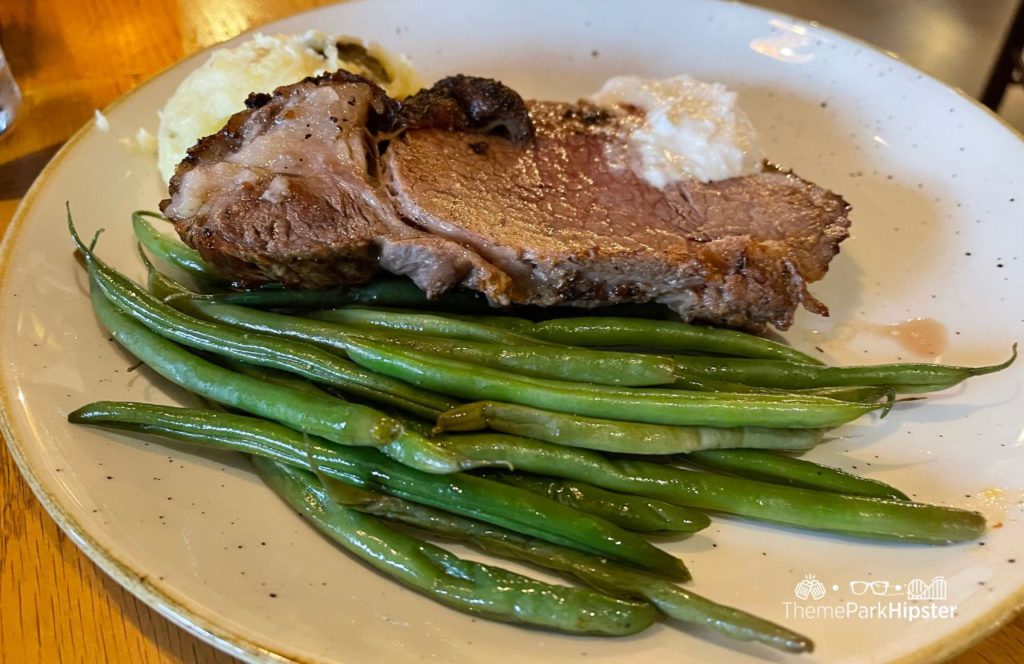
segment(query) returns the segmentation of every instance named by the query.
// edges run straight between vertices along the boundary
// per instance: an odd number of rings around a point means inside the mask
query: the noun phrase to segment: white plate
[[[4,431],[16,459],[45,507],[84,550],[118,581],[179,624],[236,655],[350,662],[425,659],[448,661],[641,661],[785,659],[763,648],[734,643],[667,624],[627,639],[574,638],[471,619],[402,589],[356,563],[316,534],[258,483],[239,458],[160,446],[65,423],[68,411],[96,398],[168,401],[181,396],[144,370],[128,374],[131,359],[108,342],[92,317],[64,227],[64,201],[70,201],[84,235],[106,226],[98,251],[132,275],[141,276],[130,238],[129,211],[155,207],[162,194],[151,160],[128,153],[117,141],[142,126],[155,130],[155,111],[203,54],[160,75],[108,109],[110,133],[86,127],[55,158],[26,198],[5,239],[0,302]],[[455,71],[497,77],[529,96],[570,100],[594,90],[609,75],[628,73],[662,77],[684,71],[738,88],[774,159],[847,197],[854,206],[853,234],[815,292],[834,312],[830,322],[802,313],[788,337],[798,347],[822,346],[841,362],[913,359],[870,327],[914,317],[932,317],[948,326],[951,341],[941,360],[975,365],[1005,358],[1013,341],[1024,339],[1024,187],[1024,148],[1018,137],[968,99],[889,57],[826,29],[742,6],[712,2],[445,2],[360,1],[313,11],[263,29],[295,32],[311,27],[360,35],[407,53],[428,81]],[[946,547],[869,544],[720,519],[706,533],[667,546],[693,566],[694,590],[792,626],[814,637],[819,651],[798,661],[929,661],[965,647],[1004,621],[1024,599],[1021,442],[1024,410],[1020,365],[919,405],[904,406],[882,423],[869,418],[842,429],[842,436],[811,456],[896,484],[922,500],[984,510],[995,526],[982,542]],[[875,602],[849,592],[848,581],[881,580],[900,585],[944,576],[955,619],[807,618],[807,607]],[[800,601],[793,589],[809,573],[824,582],[825,598]],[[787,617],[786,601],[803,606],[805,617]]]

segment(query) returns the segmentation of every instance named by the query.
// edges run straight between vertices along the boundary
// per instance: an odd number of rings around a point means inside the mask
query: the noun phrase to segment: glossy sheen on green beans
[[[708,358],[692,356],[677,356],[676,361],[686,375],[755,386],[788,389],[840,386],[878,386],[891,387],[900,392],[911,392],[947,389],[970,377],[991,373],[1007,368],[1016,359],[1016,344],[1012,356],[1002,363],[975,368],[922,363],[890,364],[846,367],[816,366],[780,361],[757,361],[733,358]]]
[[[676,378],[672,386],[681,389],[711,392],[757,393],[770,389],[709,378],[699,373],[692,373],[687,371],[681,365],[677,365],[675,372]]]
[[[728,428],[646,424],[586,417],[501,402],[483,401],[461,405],[440,415],[437,420],[437,431],[473,431],[487,428],[505,433],[571,446],[607,452],[644,455],[674,454],[699,450],[731,448],[805,449],[818,444],[823,436],[823,429],[779,429],[752,427]]]
[[[839,533],[847,536],[940,544],[974,540],[985,533],[985,519],[976,512],[910,502],[846,495],[779,485],[641,461],[608,459],[596,453],[508,435],[467,435],[457,437],[459,453],[470,458],[505,461],[518,471],[582,481],[613,491],[651,497],[680,505],[730,514],[806,529]]]
[[[151,270],[149,274],[149,289],[155,295],[178,309],[196,317],[217,321],[247,330],[313,343],[344,353],[348,338],[354,333],[352,328],[336,324],[234,304],[222,304],[218,298],[208,298],[191,292],[158,272]]]
[[[426,389],[468,399],[502,401],[588,416],[656,424],[737,427],[747,426],[814,429],[840,425],[874,410],[877,406],[850,403],[816,397],[792,398],[757,394],[740,396],[715,393],[596,386],[528,377],[452,360],[445,360],[394,344],[359,338],[350,343],[348,353],[351,359],[368,369],[406,381]]]
[[[98,275],[98,283],[108,297],[124,311],[157,333],[187,346],[251,363],[291,372],[321,383],[332,385],[368,400],[402,408],[428,417],[456,404],[451,399],[413,387],[406,383],[370,372],[328,350],[304,342],[278,338],[272,335],[240,331],[229,326],[199,319],[165,303],[162,298],[149,292],[109,267],[97,258],[91,257]],[[150,269],[150,283],[154,291],[176,295],[186,292],[180,285]]]
[[[203,283],[208,284],[225,283],[225,279],[217,270],[203,260],[199,253],[176,238],[160,232],[145,217],[164,219],[159,213],[139,210],[132,213],[132,223],[135,236],[144,247],[163,262],[178,268]]]
[[[550,544],[499,528],[389,497],[381,500],[366,502],[358,509],[412,526],[432,534],[466,543],[484,552],[515,560],[520,560],[569,575],[613,595],[632,597],[649,601],[668,616],[686,622],[706,626],[731,638],[757,641],[788,652],[810,652],[814,645],[807,637],[748,613],[716,603],[667,581],[617,564],[608,560]]]
[[[291,465],[317,471],[338,480],[481,520],[554,543],[618,559],[671,578],[688,579],[688,573],[682,562],[634,534],[596,517],[583,513],[527,491],[468,474],[440,475],[421,472],[398,463],[371,449],[333,445],[315,436],[308,436],[274,423],[250,417],[219,412],[143,404],[99,402],[79,409],[69,416],[69,421],[162,435],[187,442],[265,457]]]
[[[405,585],[435,600],[462,611],[495,620],[527,624],[574,633],[613,635],[633,634],[646,628],[655,620],[656,614],[649,604],[618,599],[596,592],[545,583],[493,566],[461,559],[439,547],[386,527],[373,517],[338,505],[328,496],[316,478],[308,472],[264,459],[254,459],[254,464],[261,478],[292,507],[322,532],[368,564]]]
[[[362,327],[292,316],[233,305],[219,304],[210,298],[175,298],[171,304],[187,312],[253,331],[300,340],[345,352],[353,335],[390,341],[435,355],[508,370],[525,375],[570,378],[580,381],[614,385],[658,385],[671,383],[675,379],[674,362],[667,358],[650,355],[532,345],[528,347],[458,340]]]
[[[456,313],[446,312],[445,317],[497,327],[525,334],[529,334],[535,324],[534,320],[518,315],[496,314],[489,315],[487,314],[474,314]],[[518,307],[516,311],[522,311]]]
[[[308,347],[316,352],[313,358],[299,354],[303,349],[298,343],[294,349],[268,347],[263,355],[256,336],[228,329],[218,338],[209,323],[190,318],[171,308],[106,266],[94,256],[89,255],[90,273],[112,301],[119,304],[154,331],[205,350],[215,351],[228,357],[290,370],[300,375],[313,376],[324,370],[337,381],[346,368],[336,362],[340,359],[315,347]],[[397,461],[426,472],[439,473],[452,473],[481,466],[479,462],[468,460],[447,449],[438,446],[417,432],[402,431],[393,440],[381,446],[383,452]],[[335,417],[342,417],[346,409],[354,407],[341,399],[323,394],[309,394],[309,390],[299,390],[316,402],[333,401],[337,409]],[[360,392],[391,404],[400,403],[407,409],[433,411],[394,397],[391,393],[372,394],[364,387]],[[318,367],[312,364],[317,353],[323,355],[320,359],[327,367]],[[398,383],[396,390],[403,395],[409,393],[409,387]],[[373,413],[382,418],[387,417],[361,406],[353,406],[365,413]],[[255,389],[251,376],[237,376],[249,380],[249,390]],[[366,374],[374,385],[381,385],[375,376]],[[441,397],[425,393],[428,398],[443,401]],[[250,399],[259,397],[259,392],[246,394]],[[294,385],[284,384],[284,389],[294,389]],[[281,387],[282,381],[270,381]],[[351,386],[345,382],[345,387],[351,391]],[[364,370],[357,368],[356,376]],[[331,378],[321,382],[330,383]]]
[[[599,312],[602,316],[660,320],[670,319],[673,313],[665,304],[650,304],[624,304],[604,305],[597,309],[566,306],[515,305],[509,308],[492,308],[481,312],[467,313],[463,311],[446,311],[444,315],[520,331],[528,333],[536,321],[590,317]]]
[[[700,372],[690,372],[677,363],[673,387],[680,389],[716,392],[730,392],[740,394],[750,393],[803,395],[824,397],[846,401],[872,403],[884,399],[894,399],[896,391],[889,387],[871,386],[843,386],[787,389],[756,386],[710,378]]]
[[[403,430],[398,421],[364,407],[348,403],[343,400],[320,391],[310,385],[309,389],[298,388],[260,377],[254,378],[219,367],[170,344],[164,345],[164,354],[156,354],[150,344],[145,356],[136,351],[141,345],[129,347],[125,342],[128,324],[136,322],[126,317],[118,329],[108,326],[115,338],[145,362],[192,361],[195,371],[190,375],[188,366],[151,366],[171,381],[204,397],[280,421],[307,431],[320,431],[327,439],[344,444],[374,445],[396,461],[425,472],[445,474],[494,465],[463,457],[451,448],[440,447],[418,432]],[[351,414],[354,426],[369,426],[366,422],[383,421],[394,430],[387,442],[381,441],[358,429],[350,429],[344,437],[337,428],[345,429],[345,413]],[[116,316],[124,314],[112,306],[106,316],[98,310],[102,322],[117,325]],[[288,407],[306,408],[310,411],[289,412]],[[161,367],[173,372],[177,379],[161,371]],[[98,306],[103,307],[111,303],[105,300]],[[155,335],[151,341],[164,341]],[[176,349],[182,352],[182,356],[172,353]],[[283,399],[280,403],[274,404],[272,400]]]
[[[679,352],[691,351],[754,358],[785,360],[820,366],[820,361],[785,345],[738,331],[699,326],[669,321],[659,321],[617,317],[587,317],[553,320],[537,323],[530,332],[532,336],[556,343],[579,346],[633,346]]]
[[[664,533],[692,533],[703,529],[710,525],[710,519],[701,512],[653,499],[608,491],[584,482],[515,473],[489,473],[487,478],[534,492],[581,511],[596,515],[629,530],[641,532]]]
[[[407,279],[380,279],[364,285],[318,290],[265,287],[260,289],[213,294],[202,297],[212,303],[241,305],[259,308],[317,309],[332,308],[353,304],[394,307],[412,307],[417,309],[452,308],[475,310],[485,310],[489,308],[486,301],[481,295],[470,292],[450,292],[430,300],[423,291]]]
[[[277,385],[269,385],[257,380],[225,369],[196,356],[147,328],[116,308],[96,285],[91,288],[93,308],[102,324],[120,345],[166,379],[205,398],[274,420],[344,445],[384,445],[397,439],[403,432],[399,423],[368,408],[327,397],[319,397]]]
[[[566,573],[597,589],[616,595],[647,600],[668,617],[685,622],[707,627],[734,639],[759,642],[777,649],[794,653],[812,652],[814,647],[810,638],[779,625],[741,610],[717,603],[657,577],[617,565],[610,565],[599,559],[560,547],[556,548],[543,542],[524,543],[501,538],[487,538],[477,537],[471,542],[484,552],[524,561]]]
[[[354,307],[344,307],[335,309],[324,310],[307,314],[308,318],[338,323],[358,328],[374,329],[423,334],[428,336],[515,345],[538,345],[538,339],[502,328],[438,315],[378,308]]]
[[[380,451],[398,462],[424,472],[446,474],[467,470],[492,467],[507,468],[507,464],[500,462],[495,463],[469,459],[459,454],[454,447],[439,444],[429,438],[429,429],[405,426],[406,422],[418,421],[393,411],[386,413],[403,424],[403,432],[395,441],[379,447]],[[265,382],[289,387],[301,392],[328,398],[341,398],[296,375],[224,358],[218,358],[218,362],[232,370]]]
[[[730,450],[699,451],[685,455],[685,462],[707,469],[766,482],[839,493],[898,500],[909,500],[908,496],[891,486],[879,481],[860,477],[836,468],[781,454],[759,450]]]
[[[429,425],[423,426],[422,421],[392,408],[386,414],[403,424],[403,433],[396,441],[379,447],[381,451],[396,461],[425,472],[446,474],[480,468],[495,467],[508,469],[508,465],[500,461],[495,463],[469,459],[459,454],[454,446],[446,445],[444,438],[431,436]],[[232,360],[223,360],[223,364],[232,370],[255,378],[262,381],[292,388],[299,391],[321,396],[341,398],[310,382],[292,374]]]
[[[676,379],[674,362],[670,358],[653,355],[552,346],[510,346],[506,344],[486,343],[437,338],[427,338],[409,335],[392,337],[391,341],[410,348],[438,356],[533,377],[608,385],[635,386],[671,385]]]
[[[892,388],[885,386],[837,386],[835,387],[805,388],[784,392],[795,396],[806,395],[823,397],[846,401],[869,403],[875,403],[882,400],[889,402],[894,402],[896,394]]]

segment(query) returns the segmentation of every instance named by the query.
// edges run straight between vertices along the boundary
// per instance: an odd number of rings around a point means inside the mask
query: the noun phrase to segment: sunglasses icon
[[[851,593],[858,596],[866,594],[869,590],[873,595],[880,596],[884,596],[888,594],[890,585],[888,581],[881,580],[879,581],[850,581],[849,585]]]

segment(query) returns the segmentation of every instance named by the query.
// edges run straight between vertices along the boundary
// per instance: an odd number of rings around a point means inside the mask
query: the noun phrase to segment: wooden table
[[[11,133],[0,138],[0,233],[6,227],[22,195],[40,169],[65,140],[98,109],[182,57],[258,25],[330,0],[2,0],[0,7],[0,39],[26,98],[21,120]],[[7,453],[6,446],[0,444],[0,662],[228,662],[232,659],[183,632],[130,595],[94,566],[56,526],[30,492]],[[1016,662],[1024,658],[1024,616],[955,660],[959,664]]]

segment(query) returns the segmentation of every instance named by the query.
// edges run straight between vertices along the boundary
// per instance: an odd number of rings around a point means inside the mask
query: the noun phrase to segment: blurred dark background
[[[836,29],[894,53],[913,66],[977,98],[982,96],[995,67],[1018,10],[1019,0],[745,0],[749,3],[782,12]],[[1010,85],[998,111],[1019,130],[1024,130],[1024,88],[1018,85]],[[1010,56],[1019,62],[1021,42]]]

